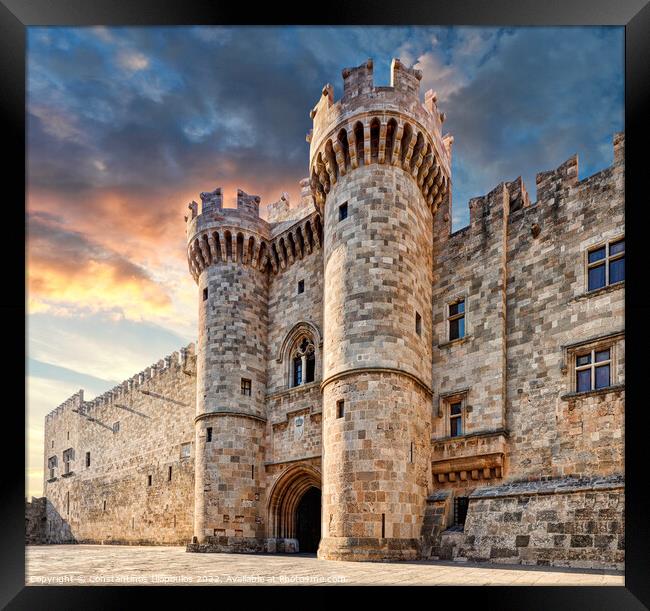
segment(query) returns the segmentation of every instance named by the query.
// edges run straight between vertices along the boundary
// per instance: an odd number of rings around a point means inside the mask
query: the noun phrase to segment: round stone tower
[[[419,100],[420,71],[406,68],[396,58],[391,64],[391,87],[373,87],[373,61],[343,71],[344,87],[342,99],[335,104],[331,84],[324,87],[321,98],[311,113],[315,126],[309,135],[311,188],[324,220],[323,458],[322,537],[318,553],[320,558],[350,560],[417,559],[429,477],[432,404],[432,296],[433,216],[450,189],[450,138],[440,135],[444,116],[437,110],[435,93],[426,92],[424,104]]]
[[[195,425],[195,494],[194,543],[208,546],[215,551],[264,551],[264,535],[260,502],[263,479],[263,441],[266,418],[265,412],[268,276],[264,267],[265,255],[264,222],[259,217],[259,197],[237,191],[237,209],[223,209],[221,188],[212,192],[201,193],[202,207],[200,215],[195,201],[189,205],[191,216],[187,220],[188,260],[190,271],[198,284],[199,298],[199,327],[197,347],[197,399]]]

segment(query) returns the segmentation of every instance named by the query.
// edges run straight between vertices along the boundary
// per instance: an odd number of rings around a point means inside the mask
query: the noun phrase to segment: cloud
[[[149,59],[144,54],[137,52],[121,52],[118,56],[118,62],[123,68],[134,72],[144,70],[148,68],[150,64]]]
[[[171,301],[163,285],[155,282],[147,271],[115,252],[96,244],[80,233],[66,229],[61,223],[53,223],[35,213],[28,218],[28,292],[31,305],[38,311],[51,310],[60,314],[67,312],[74,316],[89,312],[116,311],[127,317],[140,320],[148,316],[164,314],[170,309]]]

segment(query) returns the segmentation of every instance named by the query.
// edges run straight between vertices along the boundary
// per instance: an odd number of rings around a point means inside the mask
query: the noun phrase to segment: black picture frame
[[[367,0],[352,2],[305,3],[305,10],[288,3],[260,5],[204,0],[185,0],[173,3],[156,0],[0,0],[0,96],[4,129],[4,146],[9,158],[3,166],[7,197],[4,208],[4,280],[0,305],[6,334],[10,332],[9,345],[5,344],[4,407],[5,439],[24,440],[25,422],[18,406],[25,393],[18,381],[24,369],[26,327],[19,323],[26,320],[24,239],[14,225],[24,227],[25,176],[25,77],[26,27],[41,25],[186,25],[193,24],[344,25],[616,25],[625,26],[626,238],[627,261],[626,314],[632,332],[627,337],[626,397],[626,566],[624,587],[565,587],[471,588],[453,592],[456,601],[474,599],[481,609],[643,609],[650,604],[650,585],[648,561],[650,545],[649,502],[645,494],[648,452],[644,445],[648,411],[642,393],[648,345],[644,324],[650,313],[650,302],[642,282],[644,256],[641,249],[647,233],[650,198],[644,184],[647,171],[643,164],[646,142],[650,142],[647,117],[650,109],[650,0],[570,0],[541,2],[537,0],[468,0],[385,2]],[[118,608],[135,601],[151,605],[152,587],[25,587],[24,472],[9,457],[20,456],[5,449],[4,490],[0,497],[2,533],[0,605],[11,609],[72,608]],[[155,592],[164,596],[167,604],[186,604],[188,593],[211,595],[212,604],[224,604],[222,592],[176,586]],[[269,589],[255,591],[267,599]],[[439,594],[431,593],[432,605]],[[16,400],[7,400],[14,390]]]

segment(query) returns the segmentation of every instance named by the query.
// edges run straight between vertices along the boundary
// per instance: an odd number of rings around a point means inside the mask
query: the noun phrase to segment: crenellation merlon
[[[200,197],[202,201],[202,206],[201,213],[204,214],[211,212],[220,211],[223,209],[223,196],[221,187],[217,187],[214,191],[208,192],[201,192]]]
[[[570,188],[575,187],[578,182],[578,156],[575,154],[568,159],[555,169],[536,174],[537,199],[537,203],[547,202],[551,201],[557,203],[558,199],[567,195]]]
[[[373,89],[374,84],[373,71],[373,61],[370,57],[366,62],[356,67],[350,67],[342,69],[343,87],[343,99],[346,100],[362,94],[370,93]],[[325,96],[325,87],[323,92]],[[326,88],[331,87],[329,84]]]
[[[411,95],[419,96],[420,84],[422,77],[422,71],[412,68],[407,67],[397,58],[393,58],[391,65],[391,77],[390,86],[396,89]],[[430,101],[433,98],[429,96]]]

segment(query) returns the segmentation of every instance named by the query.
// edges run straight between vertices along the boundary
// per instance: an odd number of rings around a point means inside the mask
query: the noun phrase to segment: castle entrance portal
[[[270,494],[269,509],[269,533],[276,541],[276,552],[309,552],[313,553],[317,551],[321,535],[321,481],[320,472],[308,465],[294,465],[285,471],[276,482]]]
[[[300,501],[296,510],[296,538],[298,539],[300,552],[311,552],[316,553],[319,545],[321,534],[321,492],[319,488],[312,487],[305,492]]]

